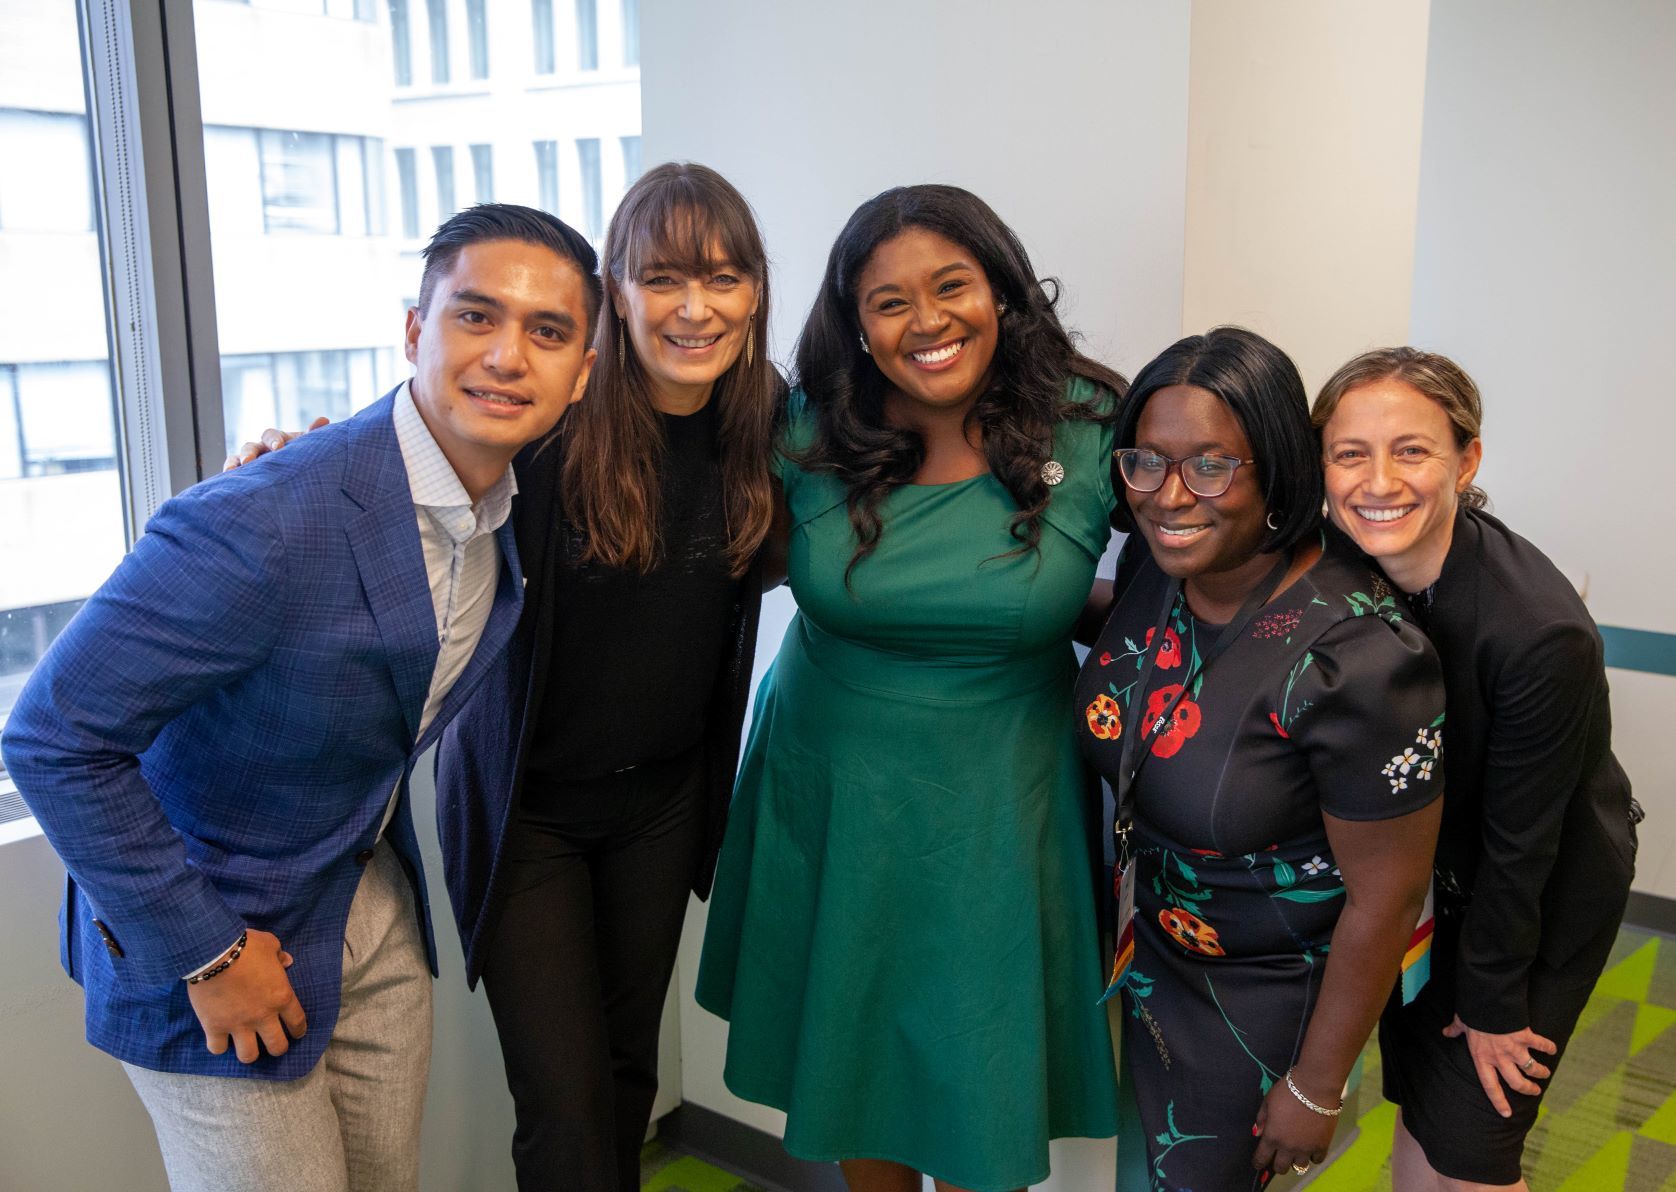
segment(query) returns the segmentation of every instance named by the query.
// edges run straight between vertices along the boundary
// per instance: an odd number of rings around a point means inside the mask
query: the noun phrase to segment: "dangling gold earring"
[[[747,341],[745,347],[745,364],[748,369],[754,364],[754,313],[749,317],[747,329]]]
[[[626,369],[626,351],[625,347],[626,329],[624,321],[620,316],[618,320],[619,327],[616,356],[619,369]]]

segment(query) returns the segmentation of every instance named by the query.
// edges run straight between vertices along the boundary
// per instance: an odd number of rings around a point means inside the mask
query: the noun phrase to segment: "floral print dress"
[[[1397,817],[1421,808],[1441,794],[1443,688],[1436,655],[1381,577],[1335,539],[1307,574],[1267,604],[1208,670],[1200,664],[1223,627],[1198,621],[1178,594],[1147,691],[1136,689],[1169,581],[1133,538],[1119,575],[1119,602],[1078,676],[1078,719],[1085,756],[1107,781],[1115,783],[1130,702],[1144,701],[1135,730],[1151,753],[1135,782],[1135,956],[1122,992],[1124,1078],[1133,1082],[1154,1190],[1257,1188],[1251,1127],[1263,1097],[1296,1060],[1319,990],[1345,892],[1321,815],[1364,821]],[[1161,728],[1155,723],[1185,682],[1187,690]]]

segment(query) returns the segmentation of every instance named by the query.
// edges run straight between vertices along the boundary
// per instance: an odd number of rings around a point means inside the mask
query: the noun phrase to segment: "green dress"
[[[792,518],[788,579],[800,609],[760,690],[715,883],[697,988],[698,1003],[731,1022],[724,1079],[736,1095],[787,1111],[786,1150],[807,1160],[892,1159],[971,1190],[1014,1189],[1048,1177],[1048,1138],[1115,1134],[1115,1085],[1096,920],[1088,789],[1070,726],[1075,665],[1070,639],[1109,533],[1111,430],[1075,420],[1056,427],[1054,457],[1066,473],[1043,517],[1040,551],[1017,554],[1007,526],[1017,506],[990,474],[951,484],[899,487],[884,500],[879,548],[843,582],[855,546],[841,483],[783,460],[781,474]],[[808,442],[808,418],[795,416],[788,438],[793,450]],[[1073,382],[1072,400],[1102,400],[1094,386]]]

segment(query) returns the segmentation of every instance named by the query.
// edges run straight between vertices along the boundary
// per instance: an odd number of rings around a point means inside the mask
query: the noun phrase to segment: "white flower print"
[[[1317,876],[1329,868],[1328,864],[1317,854],[1310,860],[1303,863],[1301,867],[1311,877]]]
[[[1393,793],[1406,789],[1408,784],[1406,777],[1399,776],[1391,778],[1390,782]]]
[[[1435,766],[1435,759],[1429,758],[1422,761],[1419,768],[1419,772],[1417,776],[1419,780],[1429,781],[1432,776],[1432,772]]]
[[[1406,747],[1382,768],[1381,774],[1388,779],[1393,794],[1408,789],[1408,778],[1412,775],[1416,781],[1430,781],[1441,756],[1441,730],[1435,725],[1420,728],[1414,744],[1427,752],[1421,753],[1413,746]]]
[[[1411,769],[1419,764],[1421,759],[1411,746],[1405,749],[1401,755],[1393,759],[1393,763],[1403,775],[1407,775]]]

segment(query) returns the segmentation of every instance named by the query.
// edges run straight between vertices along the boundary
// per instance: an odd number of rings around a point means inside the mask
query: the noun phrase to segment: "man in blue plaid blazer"
[[[428,1061],[434,942],[406,786],[416,758],[440,733],[509,638],[522,607],[522,583],[509,521],[512,455],[548,432],[586,384],[600,299],[595,256],[585,239],[546,213],[494,204],[453,216],[428,245],[418,308],[409,312],[406,344],[415,377],[360,414],[253,464],[201,483],[162,506],[131,553],[55,642],[18,699],[3,736],[4,763],[69,872],[61,960],[85,992],[88,1041],[120,1059],[153,1118],[174,1188],[411,1188],[417,1185],[417,1133]]]

